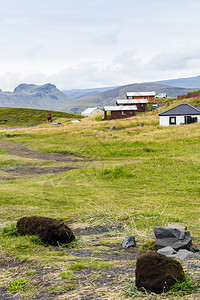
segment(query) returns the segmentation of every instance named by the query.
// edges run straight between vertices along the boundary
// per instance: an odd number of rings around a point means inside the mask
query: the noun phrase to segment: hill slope
[[[13,107],[42,109],[53,110],[59,110],[63,107],[69,104],[72,100],[66,95],[57,89],[55,85],[49,83],[44,85],[25,84],[21,84],[15,88],[14,92],[4,92],[0,90],[0,107]]]
[[[58,119],[59,117],[59,120],[65,121],[66,119],[77,118],[77,116],[63,112],[44,110],[31,109],[23,108],[12,108],[2,107],[4,108],[0,108],[0,128],[6,128],[22,126],[31,126],[45,124],[48,114],[51,113],[53,119]],[[80,119],[83,116],[79,116]]]
[[[80,113],[88,107],[92,106],[97,106],[102,108],[105,105],[115,105],[116,100],[119,99],[125,99],[126,95],[126,92],[130,92],[137,91],[135,92],[146,91],[156,91],[154,92],[158,93],[162,92],[165,93],[170,97],[175,97],[180,94],[185,94],[194,90],[195,89],[188,89],[176,87],[172,87],[167,85],[155,83],[138,83],[136,84],[131,84],[119,87],[100,93],[96,95],[85,97],[74,101],[69,104],[62,109],[62,111],[77,113]]]

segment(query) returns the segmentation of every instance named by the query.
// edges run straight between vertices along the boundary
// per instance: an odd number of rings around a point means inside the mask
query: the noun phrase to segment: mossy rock
[[[18,219],[17,225],[18,231],[20,235],[35,235],[39,237],[43,243],[55,246],[59,244],[67,244],[74,240],[76,238],[75,237],[72,231],[65,223],[51,218],[37,216],[34,216],[30,217],[24,217],[19,220]]]
[[[175,283],[185,281],[185,276],[181,264],[177,261],[171,258],[165,256],[156,252],[151,252],[141,255],[137,260],[135,273],[136,275],[136,286],[139,288],[143,288],[147,290],[158,294],[164,292],[168,291]]]

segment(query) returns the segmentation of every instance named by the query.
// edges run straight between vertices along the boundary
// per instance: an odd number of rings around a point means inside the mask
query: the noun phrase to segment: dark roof
[[[163,116],[180,115],[200,115],[200,108],[192,106],[193,105],[187,104],[180,104],[166,111],[159,114],[159,116]]]

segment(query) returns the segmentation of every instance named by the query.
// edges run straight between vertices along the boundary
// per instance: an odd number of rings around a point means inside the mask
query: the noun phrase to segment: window
[[[126,111],[122,111],[122,115],[126,115]]]
[[[111,116],[111,111],[107,111],[107,116]]]
[[[170,117],[169,120],[169,124],[172,125],[176,125],[176,117]]]
[[[197,122],[197,117],[187,116],[185,116],[185,124],[189,124]]]
[[[142,99],[146,99],[147,98],[143,96]]]

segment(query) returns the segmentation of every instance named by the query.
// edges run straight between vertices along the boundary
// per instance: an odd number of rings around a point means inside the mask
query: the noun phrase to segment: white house
[[[90,107],[92,108],[88,108],[81,113],[81,115],[84,115],[82,116],[87,117],[95,115],[103,111],[99,108],[97,107]]]
[[[160,125],[162,126],[177,125],[184,124],[188,124],[196,122],[200,122],[200,108],[192,106],[193,105],[187,104],[180,104],[166,111],[159,114],[160,120]]]

